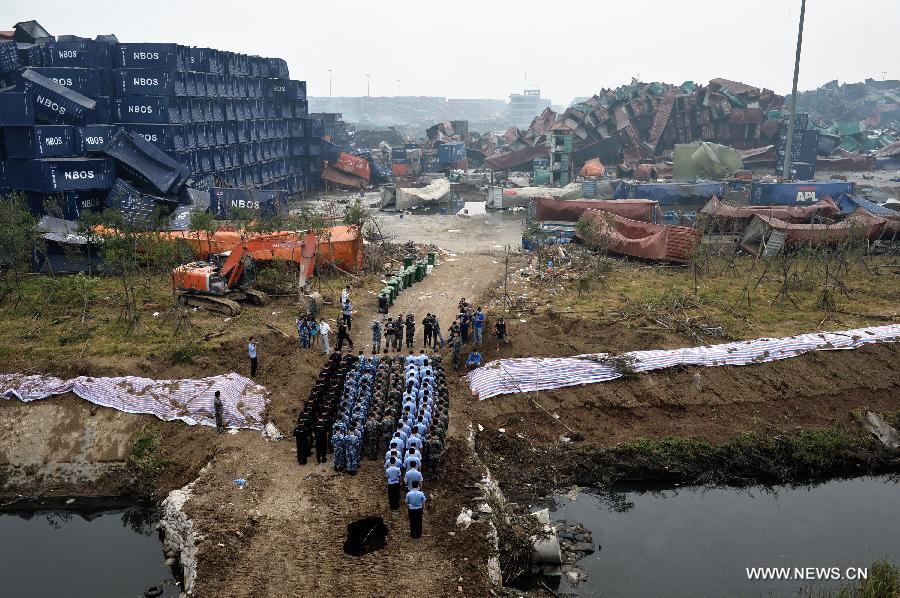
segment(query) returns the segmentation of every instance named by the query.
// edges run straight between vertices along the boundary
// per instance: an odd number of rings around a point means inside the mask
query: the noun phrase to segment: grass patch
[[[639,439],[602,451],[596,457],[596,469],[612,471],[613,477],[632,477],[636,479],[677,476],[688,482],[709,482],[736,483],[767,479],[783,481],[809,479],[851,471],[857,474],[884,466],[891,462],[893,456],[873,438],[855,433],[844,426],[835,424],[831,426],[803,428],[792,434],[772,438],[749,432],[740,434],[719,445],[712,445],[705,441],[679,437],[668,437],[660,439]]]
[[[888,423],[896,430],[900,433],[900,409],[892,414],[887,414],[885,418]]]
[[[176,345],[169,351],[168,358],[173,363],[192,363],[195,357],[202,353],[202,349],[198,343],[191,341],[186,341]]]
[[[267,309],[247,305],[241,315],[226,322],[224,316],[209,311],[189,309],[183,311],[174,303],[169,275],[157,275],[144,281],[137,305],[137,325],[130,331],[123,315],[123,292],[119,280],[109,277],[77,277],[29,276],[22,280],[22,300],[0,302],[0,360],[11,363],[28,355],[28,367],[42,367],[46,364],[68,363],[96,357],[110,363],[127,363],[126,359],[168,360],[172,364],[190,362],[203,350],[212,349],[232,339],[265,334],[267,322],[290,334],[295,334],[295,321],[298,311],[295,297],[276,299]],[[320,288],[325,296],[339,297],[345,278],[324,277]],[[197,347],[196,339],[224,329],[225,333],[213,342]],[[327,317],[336,318],[339,312],[336,302],[324,310]],[[355,294],[360,308],[368,299],[368,294],[359,289]]]
[[[868,569],[868,577],[855,583],[843,585],[835,594],[829,594],[837,598],[895,598],[900,597],[900,569],[888,560],[876,560]],[[816,595],[811,593],[802,595],[812,598]]]
[[[136,433],[133,441],[131,451],[131,461],[140,475],[145,478],[152,478],[159,474],[165,467],[171,463],[171,459],[160,455],[158,452],[159,446],[159,437],[145,426]]]
[[[817,281],[816,263],[798,257],[789,279],[790,301],[779,295],[784,285],[782,274],[774,267],[766,271],[763,265],[743,255],[732,262],[723,258],[711,258],[695,282],[693,268],[661,267],[622,261],[604,272],[601,285],[589,284],[575,276],[552,301],[555,311],[579,317],[596,318],[599,314],[639,325],[657,326],[647,315],[668,315],[691,324],[698,322],[722,327],[727,336],[734,338],[789,335],[821,329],[833,329],[886,324],[885,320],[864,317],[870,314],[884,318],[899,317],[896,298],[900,293],[900,277],[884,275],[884,267],[897,262],[894,256],[868,256],[865,264],[855,265],[843,280],[850,294],[834,293],[835,309],[827,311],[820,306],[822,290]],[[688,330],[675,330],[683,335],[692,336]],[[704,337],[702,327],[697,333]]]
[[[843,426],[834,425],[826,428],[806,428],[801,430],[794,436],[778,439],[784,448],[783,453],[796,466],[812,472],[829,470],[856,454],[872,446],[867,437],[863,437],[852,433]]]

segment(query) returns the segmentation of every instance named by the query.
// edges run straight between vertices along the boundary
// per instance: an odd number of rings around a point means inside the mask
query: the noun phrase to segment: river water
[[[869,568],[874,560],[885,558],[900,564],[900,485],[895,477],[867,477],[829,482],[809,487],[691,488],[632,487],[612,494],[592,494],[584,490],[574,500],[558,496],[554,519],[573,519],[584,523],[602,549],[579,562],[590,578],[573,590],[583,597],[644,597],[794,596],[800,588],[834,589],[847,581],[812,582],[796,580],[748,580],[747,567],[836,567],[844,576],[848,567]],[[572,591],[563,578],[559,592]]]
[[[7,598],[139,598],[152,586],[161,586],[166,597],[178,596],[180,590],[175,584],[171,570],[165,566],[161,543],[156,529],[153,509],[131,508],[95,512],[56,510],[22,512],[0,512],[0,596]]]

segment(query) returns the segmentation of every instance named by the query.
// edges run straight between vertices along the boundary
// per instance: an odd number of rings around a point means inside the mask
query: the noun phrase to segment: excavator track
[[[256,306],[266,306],[269,302],[269,296],[264,292],[253,289],[246,289],[243,291],[246,296],[248,302]]]
[[[228,316],[236,316],[240,314],[242,310],[241,304],[225,298],[207,295],[198,295],[186,293],[179,294],[178,300],[181,305],[197,307],[216,312]]]

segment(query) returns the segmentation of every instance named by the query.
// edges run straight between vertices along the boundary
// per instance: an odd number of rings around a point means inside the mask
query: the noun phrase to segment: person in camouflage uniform
[[[345,437],[346,455],[346,472],[351,475],[356,475],[359,467],[361,444],[361,433],[359,429],[354,427]]]
[[[374,353],[379,353],[381,349],[382,330],[382,326],[378,320],[373,320],[372,327],[371,326],[372,334],[372,348]]]
[[[364,454],[367,459],[372,460],[376,458],[381,434],[380,433],[380,421],[373,416],[368,419],[365,425],[365,449]]]
[[[346,444],[343,424],[337,424],[331,439],[333,455],[333,468],[335,472],[343,471],[346,466],[346,455],[345,450]]]

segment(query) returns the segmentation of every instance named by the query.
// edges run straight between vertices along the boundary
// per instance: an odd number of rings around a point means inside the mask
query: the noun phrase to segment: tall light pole
[[[400,94],[402,80],[400,79],[398,79],[396,80],[397,84],[397,95],[399,98]]]
[[[369,74],[364,75],[367,77],[367,97],[370,97],[370,79],[371,75]]]
[[[332,69],[328,69],[329,77],[329,97],[332,97]]]
[[[790,112],[786,137],[785,155],[783,166],[783,177],[790,180],[792,178],[790,170],[791,164],[791,155],[793,139],[793,132],[796,114],[797,92],[802,40],[803,28],[805,12],[805,0],[801,0],[801,7],[794,68]]]

